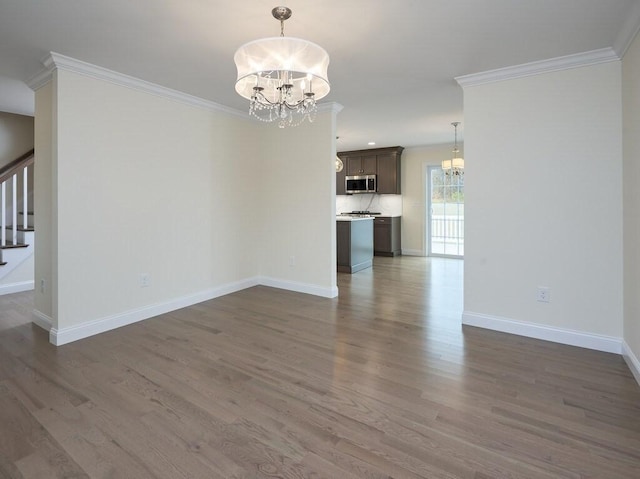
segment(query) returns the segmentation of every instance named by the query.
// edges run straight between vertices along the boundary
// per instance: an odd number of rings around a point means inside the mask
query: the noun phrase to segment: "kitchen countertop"
[[[337,216],[336,219],[338,221],[350,221],[348,222],[367,220],[373,220],[374,218],[373,216],[367,217],[344,216],[343,216]]]

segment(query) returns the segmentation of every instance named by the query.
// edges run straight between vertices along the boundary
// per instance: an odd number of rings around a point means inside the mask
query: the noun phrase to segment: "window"
[[[464,175],[457,176],[453,175],[447,176],[440,167],[428,167],[429,203],[427,210],[429,214],[428,223],[428,256],[442,256],[462,258],[464,254]]]

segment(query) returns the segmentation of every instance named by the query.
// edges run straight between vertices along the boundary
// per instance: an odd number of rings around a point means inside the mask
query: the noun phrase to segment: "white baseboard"
[[[462,324],[538,339],[612,353],[622,354],[622,338],[618,338],[588,333],[525,322],[483,314],[465,311],[462,316]]]
[[[53,321],[52,318],[38,310],[34,309],[32,312],[33,316],[32,318],[32,322],[43,329],[49,332],[52,328]]]
[[[224,285],[187,296],[125,312],[111,316],[60,329],[52,327],[52,320],[41,313],[35,313],[34,322],[50,332],[50,342],[57,346],[65,344],[137,322],[195,304],[222,296],[254,286],[262,285],[329,298],[337,297],[338,291],[337,287],[327,288],[309,284],[286,281],[265,277],[255,277]]]
[[[334,298],[338,296],[338,288],[336,287],[327,288],[311,284],[282,280],[266,277],[260,277],[260,284],[266,286],[298,292],[328,298]]]
[[[34,289],[34,280],[29,280],[31,281],[27,281],[15,283],[0,285],[0,296],[3,295],[10,294],[32,290]]]
[[[639,385],[640,385],[640,361],[631,349],[629,345],[623,339],[622,346],[622,354],[626,362],[632,373]]]
[[[260,284],[257,278],[250,278],[207,290],[191,295],[181,297],[165,302],[152,305],[111,316],[60,329],[50,328],[50,342],[57,346],[65,344],[137,322],[162,314],[228,294]]]
[[[401,251],[403,256],[425,256],[424,251],[420,250],[410,249],[402,249]]]

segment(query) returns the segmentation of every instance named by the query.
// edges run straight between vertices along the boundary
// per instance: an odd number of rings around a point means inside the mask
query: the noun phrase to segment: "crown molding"
[[[27,82],[27,85],[35,91],[50,80],[54,70],[62,70],[80,74],[121,86],[130,88],[147,93],[211,111],[222,112],[246,119],[248,118],[247,113],[207,100],[182,92],[104,68],[63,55],[51,51],[43,61],[44,69]]]
[[[519,78],[552,72],[609,62],[614,61],[619,61],[620,57],[612,47],[605,48],[577,54],[564,56],[508,67],[477,73],[455,77],[455,79],[461,87],[465,87],[474,86]]]
[[[317,104],[318,112],[329,112],[337,114],[338,113],[343,109],[343,105],[339,103],[335,102],[328,102],[326,103],[319,103]]]
[[[48,62],[49,56],[48,56],[40,62],[44,65],[44,68],[32,77],[25,81],[28,87],[35,92],[49,82],[52,78],[53,72],[53,68],[47,64]]]

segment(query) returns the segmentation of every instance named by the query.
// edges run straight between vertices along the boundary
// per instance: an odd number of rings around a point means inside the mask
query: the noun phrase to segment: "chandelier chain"
[[[272,9],[272,16],[276,19],[280,21],[281,25],[281,32],[280,36],[284,38],[284,21],[291,17],[293,11],[287,7],[281,6],[277,6]]]

